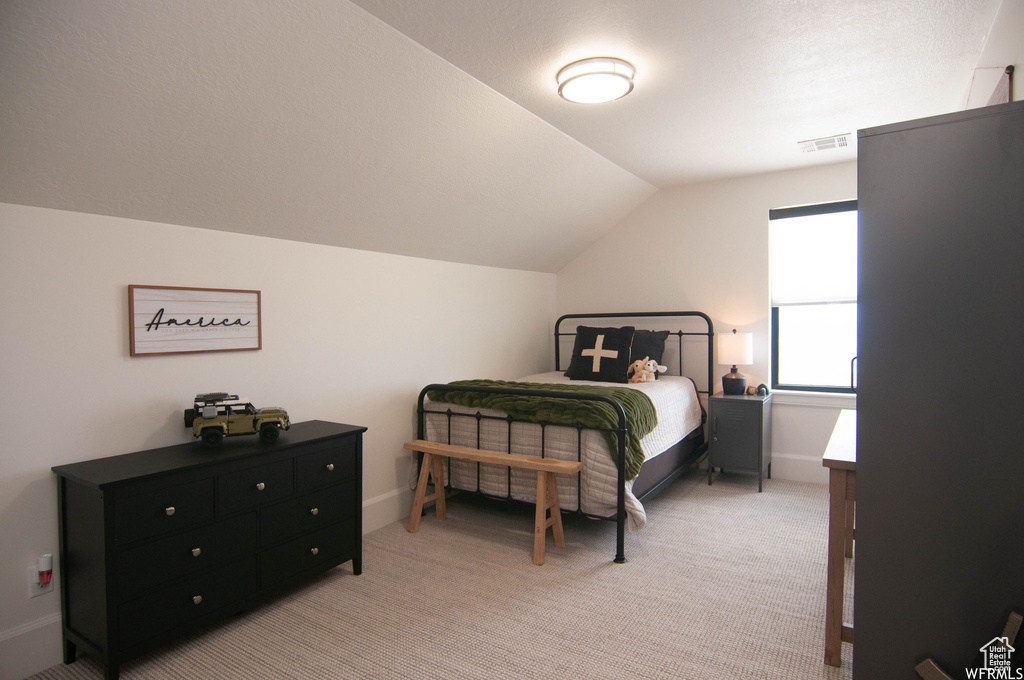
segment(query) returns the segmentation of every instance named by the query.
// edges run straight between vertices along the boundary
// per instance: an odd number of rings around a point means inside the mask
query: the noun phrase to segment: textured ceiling
[[[646,0],[639,2],[600,0],[518,0],[503,3],[474,0],[352,0],[406,35],[635,175],[659,187],[855,158],[855,149],[834,153],[802,154],[796,142],[962,109],[968,85],[1000,0]],[[602,106],[563,102],[556,94],[555,75],[560,67],[577,59],[606,55],[622,57],[636,65],[635,90],[625,98]]]
[[[612,2],[601,0],[360,0],[355,4],[342,0],[0,0],[0,201],[111,215],[468,263],[556,272],[662,186],[852,158],[854,152],[799,154],[796,141],[960,108],[999,0],[868,2],[735,0]],[[563,63],[601,53],[630,59],[638,68],[635,92],[618,102],[590,107],[566,103],[555,94],[554,74]]]

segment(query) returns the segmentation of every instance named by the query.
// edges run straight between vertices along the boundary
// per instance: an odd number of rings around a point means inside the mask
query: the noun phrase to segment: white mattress
[[[577,484],[577,476],[558,475],[559,502],[562,508],[600,516],[612,516],[616,513],[617,495],[617,470],[604,437],[599,431],[583,430],[581,434],[573,427],[548,425],[543,432],[544,455],[549,458],[577,460],[577,438],[582,450],[581,459],[584,463],[581,488]],[[662,375],[653,383],[624,384],[569,380],[560,371],[524,376],[519,382],[609,385],[640,390],[650,398],[657,412],[658,424],[641,442],[645,460],[657,455],[674,445],[701,425],[702,414],[698,396],[691,380],[683,377]],[[536,491],[536,474],[530,470],[512,469],[505,467],[452,459],[448,474],[453,487],[466,490],[478,490],[491,495],[534,503]],[[542,436],[540,424],[514,423],[512,427],[511,453],[539,456]],[[504,452],[509,450],[509,427],[507,422],[483,419],[479,421],[480,435],[479,448]],[[451,444],[477,447],[477,419],[452,417]],[[631,493],[632,481],[626,481],[626,507],[630,532],[645,526],[646,516],[643,506]],[[448,419],[445,415],[426,414],[424,438],[433,441],[448,442]],[[486,416],[505,417],[503,411],[427,403],[424,408],[464,413],[479,412]]]

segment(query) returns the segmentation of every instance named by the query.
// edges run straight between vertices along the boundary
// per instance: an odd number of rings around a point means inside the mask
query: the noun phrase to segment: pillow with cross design
[[[607,328],[580,326],[576,330],[575,344],[569,366],[565,375],[572,380],[587,380],[620,383],[627,383],[627,372],[630,361],[630,349],[635,327]]]

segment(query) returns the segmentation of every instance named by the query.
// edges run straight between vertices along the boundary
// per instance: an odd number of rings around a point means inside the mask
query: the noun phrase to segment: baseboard
[[[407,517],[412,504],[413,490],[400,488],[367,500],[363,500],[363,534],[367,533]]]
[[[61,619],[59,612],[33,622],[0,633],[0,680],[19,680],[61,663],[62,659]],[[412,502],[412,490],[398,489],[364,501],[363,506],[363,532],[367,533],[406,517]]]
[[[828,474],[827,469],[823,467],[821,456],[805,456],[772,452],[772,478],[824,484],[828,484]]]
[[[772,478],[813,483],[828,484],[828,474],[827,469],[823,467],[821,457],[805,456],[772,452]],[[706,458],[698,464],[697,469],[707,471],[707,460]]]
[[[23,625],[0,633],[0,680],[19,680],[61,663],[62,659],[61,618],[59,612]]]

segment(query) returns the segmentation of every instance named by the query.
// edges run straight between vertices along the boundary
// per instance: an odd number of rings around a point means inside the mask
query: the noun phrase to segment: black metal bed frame
[[[451,444],[452,417],[471,418],[476,419],[476,447],[480,449],[482,420],[507,421],[507,451],[511,451],[512,439],[512,424],[519,421],[510,416],[483,415],[478,409],[475,413],[454,412],[450,407],[444,410],[425,409],[424,402],[429,391],[436,390],[455,390],[467,392],[495,393],[590,401],[607,403],[615,412],[617,419],[617,428],[589,428],[578,422],[574,426],[577,431],[577,460],[582,458],[582,433],[584,429],[617,433],[617,509],[614,516],[593,515],[582,511],[582,473],[577,473],[577,514],[598,519],[617,521],[616,555],[613,562],[625,563],[624,544],[626,519],[625,498],[625,450],[628,428],[624,410],[616,400],[606,395],[558,391],[444,384],[429,384],[420,391],[417,404],[418,424],[418,439],[425,439],[425,414],[444,415],[447,419],[448,444]],[[694,383],[698,394],[710,395],[713,382],[713,323],[705,313],[694,311],[677,312],[646,312],[569,314],[561,316],[555,323],[554,336],[556,370],[562,370],[560,359],[560,342],[562,337],[575,336],[577,332],[561,332],[560,327],[565,320],[597,319],[660,318],[700,318],[706,323],[706,331],[698,332],[680,330],[668,332],[678,338],[679,356],[679,375],[683,376],[683,338],[689,336],[707,337],[707,389],[702,390]],[[701,430],[692,452],[678,465],[638,498],[642,500],[653,495],[703,457],[708,449]],[[508,490],[505,497],[480,491],[480,464],[477,462],[477,488],[475,494],[512,502],[512,474],[508,474]],[[545,434],[548,424],[567,428],[565,424],[529,421],[531,425],[541,425],[541,458],[545,456]],[[446,490],[452,490],[450,474]]]

